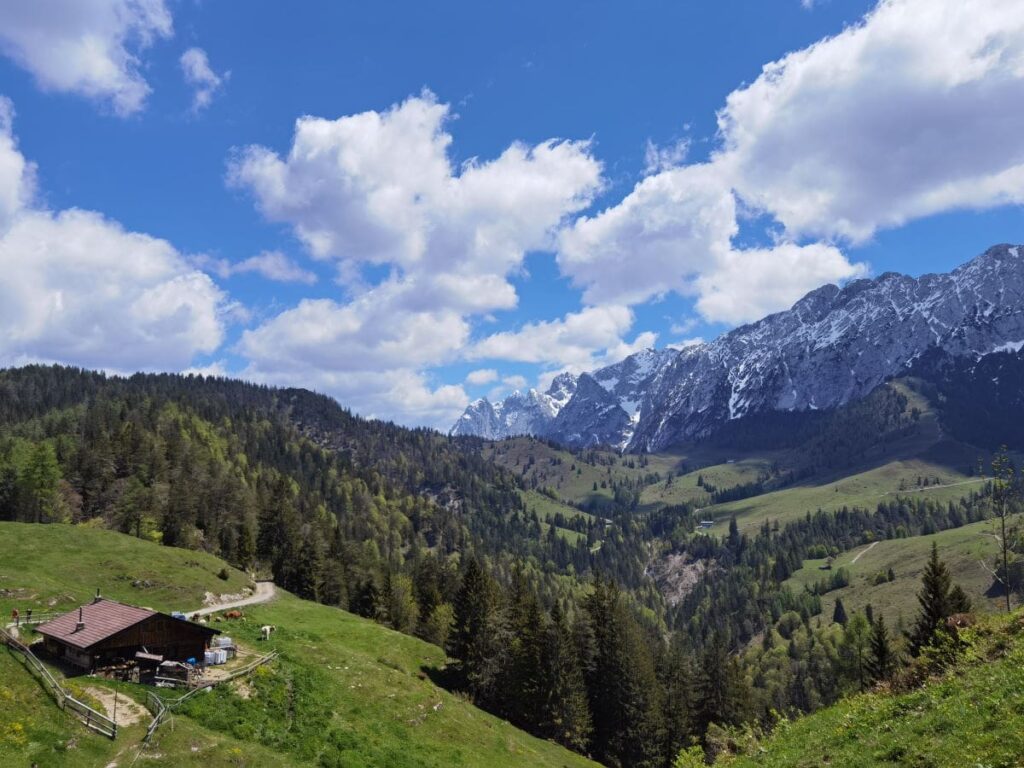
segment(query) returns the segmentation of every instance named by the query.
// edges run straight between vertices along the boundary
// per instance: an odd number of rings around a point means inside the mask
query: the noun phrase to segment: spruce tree
[[[546,638],[545,661],[551,683],[547,696],[544,731],[551,738],[566,747],[583,754],[587,752],[592,726],[584,678],[574,639],[557,604],[552,610]]]
[[[610,765],[653,767],[661,764],[661,730],[659,693],[652,659],[639,627],[613,584],[597,578],[593,592],[583,601],[593,636],[593,655],[587,681],[588,695],[593,720],[592,755],[600,762]]]
[[[915,656],[920,655],[921,649],[932,644],[938,632],[944,631],[946,618],[966,605],[969,610],[969,601],[959,587],[953,588],[950,574],[946,565],[938,558],[937,545],[933,543],[932,552],[922,577],[922,588],[918,595],[920,611],[912,629],[907,635],[911,654]]]
[[[466,568],[461,585],[454,602],[454,621],[449,640],[449,653],[459,661],[463,681],[478,702],[501,705],[495,695],[497,683],[505,662],[505,654],[510,640],[502,618],[496,608],[497,598],[495,585],[476,558],[471,558]]]
[[[883,616],[879,615],[877,619],[872,625],[872,629],[870,637],[870,653],[867,664],[867,669],[873,680],[878,681],[888,680],[891,676],[895,669],[896,658],[891,643],[888,631]]]
[[[848,621],[848,617],[844,606],[841,599],[837,597],[833,613],[832,622],[846,627]]]

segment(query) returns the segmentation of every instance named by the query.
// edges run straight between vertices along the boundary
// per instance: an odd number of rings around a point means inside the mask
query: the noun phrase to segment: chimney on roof
[[[98,602],[102,599],[101,597],[100,590],[98,587],[96,590],[96,594],[93,600],[94,604]]]
[[[84,630],[85,626],[83,613],[83,609],[80,605],[79,611],[79,615],[75,630],[76,632]]]

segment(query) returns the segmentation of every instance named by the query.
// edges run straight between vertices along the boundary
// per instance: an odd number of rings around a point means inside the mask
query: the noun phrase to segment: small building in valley
[[[212,637],[220,633],[215,629],[148,609],[125,604],[97,596],[92,602],[38,626],[35,630],[42,636],[47,653],[86,671],[122,663],[133,663],[142,655],[149,658],[178,661],[196,659],[201,662]]]

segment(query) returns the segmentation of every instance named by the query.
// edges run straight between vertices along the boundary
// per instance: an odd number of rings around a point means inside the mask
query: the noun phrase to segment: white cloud
[[[969,4],[957,0],[883,0],[861,23],[768,65],[754,83],[730,94],[718,120],[725,146],[720,157],[743,200],[774,215],[791,234],[846,238],[860,242],[879,229],[899,226],[913,219],[958,208],[982,208],[1024,201],[1024,76],[1024,5],[1017,0],[986,0]]]
[[[588,204],[601,186],[601,167],[586,142],[549,140],[533,146],[514,143],[493,160],[473,159],[456,168],[447,155],[453,137],[444,129],[450,110],[427,92],[381,112],[372,111],[331,120],[309,116],[297,120],[291,150],[283,157],[264,147],[249,147],[237,153],[229,166],[228,183],[249,190],[266,218],[287,223],[315,258],[335,261],[352,297],[349,301],[308,300],[244,334],[238,349],[250,362],[248,374],[262,380],[294,383],[315,382],[361,412],[447,427],[467,400],[461,387],[431,387],[426,370],[462,357],[469,340],[471,319],[516,306],[517,296],[509,276],[520,271],[527,251],[551,247],[559,225]],[[364,285],[359,268],[367,263],[389,267],[389,277],[378,285]],[[388,387],[401,395],[385,403]]]
[[[182,375],[191,375],[209,377],[229,377],[228,364],[222,360],[217,360],[205,365],[195,366],[191,366],[181,371]]]
[[[32,166],[18,153],[10,122],[12,110],[5,100],[0,105],[0,286],[0,366],[35,361],[58,361],[81,366],[124,371],[186,368],[197,354],[214,352],[224,340],[224,323],[233,307],[209,277],[196,269],[168,242],[140,233],[131,232],[97,213],[75,209],[53,212],[30,207]]]
[[[9,99],[0,96],[0,236],[4,231],[16,213],[28,206],[34,194],[35,180],[35,166],[27,161],[18,149],[12,126],[14,115],[14,108]]]
[[[690,149],[691,143],[688,138],[683,138],[665,145],[658,145],[648,139],[645,146],[644,169],[645,175],[650,175],[682,165],[686,159]]]
[[[202,48],[194,47],[185,51],[181,56],[179,62],[184,76],[185,82],[193,88],[193,95],[192,112],[197,113],[209,106],[216,91],[221,88],[225,80],[230,76],[229,72],[218,75],[210,66],[207,54]]]
[[[467,350],[466,355],[469,359],[496,359],[541,364],[580,371],[589,369],[605,357],[608,350],[620,351],[623,347],[622,337],[630,330],[634,320],[632,311],[624,306],[605,305],[585,308],[579,312],[569,313],[562,319],[527,324],[518,330],[494,333],[480,340]]]
[[[805,293],[825,282],[840,280],[864,273],[862,267],[851,264],[835,247],[819,244],[800,246],[786,241],[766,249],[736,250],[731,242],[738,231],[736,199],[717,163],[703,163],[665,171],[643,179],[622,202],[591,217],[582,217],[563,232],[558,257],[561,270],[583,288],[587,302],[634,305],[672,291],[697,298],[696,309],[706,320],[736,323],[757,319],[767,313],[788,307]]]
[[[243,149],[230,165],[229,182],[251,191],[260,209],[269,219],[288,223],[315,257],[349,262],[393,265],[407,279],[425,279],[440,296],[451,296],[455,305],[467,312],[514,307],[515,293],[505,276],[520,268],[525,252],[550,246],[554,230],[569,216],[587,206],[601,184],[601,168],[586,142],[548,141],[531,147],[514,143],[493,161],[471,160],[456,170],[447,155],[452,138],[444,129],[450,108],[425,92],[383,112],[370,111],[333,120],[307,116],[297,120],[292,147],[285,158],[262,146]]]
[[[990,0],[976,5],[944,0],[883,0],[862,23],[766,66],[757,81],[730,94],[718,117],[722,144],[708,162],[680,167],[651,149],[647,164],[654,171],[617,205],[577,220],[560,238],[558,258],[561,270],[583,289],[587,302],[633,305],[672,291],[695,298],[697,311],[707,320],[740,323],[786,307],[819,283],[845,280],[866,273],[865,265],[850,262],[834,244],[838,241],[860,242],[880,229],[944,211],[1024,202],[1024,113],[1015,106],[1024,102],[1024,5],[1014,0]],[[741,249],[734,245],[739,218],[747,208],[772,215],[786,230],[773,247]],[[807,237],[823,238],[823,242],[802,244]]]
[[[226,279],[238,274],[255,273],[269,280],[280,282],[294,282],[312,285],[317,282],[317,276],[312,272],[304,269],[280,251],[264,251],[259,254],[237,262],[231,262],[225,259],[212,260],[204,257],[198,261],[198,265],[211,270],[221,278]]]
[[[141,110],[151,89],[141,74],[142,65],[137,55],[159,38],[169,38],[173,32],[172,17],[163,0],[35,0],[20,2],[14,1],[0,3],[0,49],[20,66],[32,74],[42,89],[76,93],[109,105],[119,115],[130,115]]]
[[[168,242],[129,231],[93,212],[72,209],[55,214],[43,211],[21,212],[0,240],[0,327],[0,360],[8,364],[32,359],[123,371],[180,369],[186,367],[197,353],[211,353],[219,347],[224,337],[223,317],[227,299],[207,275],[194,269]]]
[[[478,369],[470,372],[466,377],[466,383],[473,385],[478,385],[490,383],[497,381],[499,377],[498,371],[492,368],[490,369]]]
[[[469,325],[459,313],[443,308],[419,311],[402,309],[402,297],[412,286],[398,281],[388,281],[344,304],[328,299],[307,299],[243,334],[237,349],[250,362],[244,373],[249,378],[270,383],[309,387],[326,392],[363,415],[446,428],[469,400],[461,386],[430,387],[423,369],[454,359],[469,340]]]

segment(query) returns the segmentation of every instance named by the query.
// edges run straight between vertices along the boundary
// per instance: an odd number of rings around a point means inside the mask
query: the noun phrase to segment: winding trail
[[[246,598],[202,607],[198,610],[185,612],[189,616],[198,615],[202,616],[246,606],[269,602],[276,597],[276,586],[270,581],[257,581],[254,594]]]
[[[860,552],[851,560],[850,565],[856,564],[859,559],[865,554],[877,545],[880,542],[876,541],[870,544],[864,549]]]

